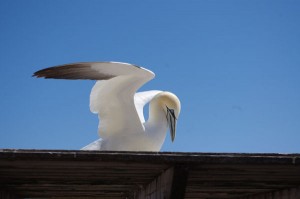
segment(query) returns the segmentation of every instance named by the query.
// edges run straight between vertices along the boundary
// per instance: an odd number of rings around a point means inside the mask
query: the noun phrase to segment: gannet
[[[148,69],[131,64],[118,62],[82,62],[55,66],[40,70],[32,75],[39,78],[66,79],[75,80],[80,79],[97,80],[91,91],[90,98],[90,111],[98,115],[99,119],[98,133],[101,138],[84,147],[80,150],[98,150],[121,151],[160,151],[165,139],[167,131],[169,127],[172,142],[174,141],[176,133],[176,123],[180,113],[181,107],[180,101],[176,95],[170,92],[157,90],[138,92],[137,91],[141,86],[155,77],[154,73]],[[149,102],[149,115],[146,122],[144,117],[143,108]]]

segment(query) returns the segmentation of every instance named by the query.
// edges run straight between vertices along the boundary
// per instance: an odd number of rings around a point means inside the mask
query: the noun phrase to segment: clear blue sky
[[[300,1],[294,0],[228,0],[154,1],[124,0],[25,0],[0,0],[0,75],[1,94],[0,105],[0,148],[51,149],[78,149],[98,138],[97,132],[98,118],[89,111],[89,94],[94,81],[47,80],[32,78],[32,73],[46,67],[68,63],[86,61],[116,61],[133,63],[148,68],[156,73],[156,78],[144,86],[141,90],[159,89],[176,93],[181,100],[182,110],[178,123],[176,142],[172,143],[168,135],[162,151],[215,152],[261,152],[300,153]]]

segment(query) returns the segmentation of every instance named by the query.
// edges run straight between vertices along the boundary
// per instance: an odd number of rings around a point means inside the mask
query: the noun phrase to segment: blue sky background
[[[97,132],[98,118],[89,111],[89,95],[94,81],[43,80],[30,77],[34,71],[47,67],[67,63],[86,61],[116,61],[133,63],[148,68],[156,73],[156,78],[144,86],[141,90],[159,89],[173,92],[181,99],[182,111],[179,119],[176,140],[171,144],[169,134],[161,151],[208,152],[257,152],[300,153],[300,1],[284,0],[205,0],[177,1],[101,0],[34,0],[1,0],[0,5],[0,75],[1,94],[0,103],[0,148],[49,149],[78,149],[98,138]]]

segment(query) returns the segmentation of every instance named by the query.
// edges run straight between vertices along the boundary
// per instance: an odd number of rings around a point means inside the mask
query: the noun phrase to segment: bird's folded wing
[[[139,117],[141,122],[144,123],[145,121],[143,110],[145,105],[151,101],[158,93],[162,92],[163,91],[155,90],[150,90],[152,91],[148,91],[140,92],[136,93],[134,97],[135,105]]]
[[[102,139],[99,139],[95,141],[80,149],[81,150],[101,150]]]

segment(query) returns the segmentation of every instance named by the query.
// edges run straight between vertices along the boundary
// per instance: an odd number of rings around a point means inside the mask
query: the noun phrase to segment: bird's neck
[[[146,128],[150,128],[151,130],[152,137],[156,139],[156,141],[160,141],[159,140],[163,142],[165,140],[167,129],[168,128],[166,116],[164,111],[162,107],[158,104],[156,100],[152,100],[149,105],[149,115],[148,119],[146,123]]]
[[[149,113],[148,122],[158,124],[163,123],[167,125],[167,121],[166,116],[162,107],[158,104],[157,100],[152,100],[149,105]]]

